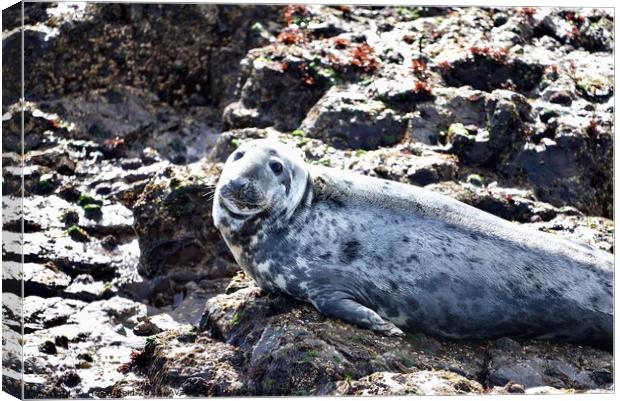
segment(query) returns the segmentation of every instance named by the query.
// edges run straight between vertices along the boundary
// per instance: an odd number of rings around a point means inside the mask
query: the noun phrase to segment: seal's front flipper
[[[371,329],[382,334],[390,336],[404,336],[403,332],[391,322],[382,319],[377,313],[353,300],[346,298],[341,298],[332,297],[325,299],[311,300],[315,307],[322,313],[328,316],[341,319],[345,322],[354,324],[364,328]]]

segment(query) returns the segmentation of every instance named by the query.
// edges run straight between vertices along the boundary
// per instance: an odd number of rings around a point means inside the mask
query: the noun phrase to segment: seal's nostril
[[[248,179],[246,179],[242,177],[237,177],[232,180],[227,184],[228,190],[232,193],[236,195],[239,195],[246,189],[249,184],[247,180]]]

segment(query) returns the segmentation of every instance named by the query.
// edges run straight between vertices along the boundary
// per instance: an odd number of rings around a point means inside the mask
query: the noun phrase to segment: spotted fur
[[[530,230],[441,195],[414,186],[382,180],[328,168],[306,165],[301,157],[284,145],[266,140],[257,140],[242,145],[237,151],[244,156],[235,160],[235,152],[227,161],[216,190],[213,213],[215,223],[241,267],[266,291],[279,291],[311,303],[324,314],[387,334],[400,335],[401,329],[460,339],[482,339],[509,336],[611,342],[613,337],[613,257],[609,253],[546,233]],[[221,196],[228,183],[238,177],[250,177],[254,193],[262,193],[264,206],[240,215],[232,202]],[[273,159],[283,164],[283,172],[276,176],[267,166]]]

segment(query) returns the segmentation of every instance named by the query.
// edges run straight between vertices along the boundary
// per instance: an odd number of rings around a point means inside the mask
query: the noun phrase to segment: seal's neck
[[[302,194],[299,198],[296,203],[286,210],[286,215],[285,213],[284,220],[285,224],[290,222],[295,216],[299,214],[300,210],[304,210],[311,205],[314,196],[313,185],[313,181],[309,173],[306,179],[306,183]]]

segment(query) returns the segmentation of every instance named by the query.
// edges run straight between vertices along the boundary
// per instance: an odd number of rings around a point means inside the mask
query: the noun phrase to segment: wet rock
[[[203,278],[214,278],[232,276],[237,268],[218,231],[213,225],[211,216],[212,206],[211,198],[218,173],[213,170],[214,166],[208,165],[203,168],[197,165],[195,170],[178,170],[168,178],[148,184],[134,208],[134,227],[137,233],[141,251],[138,271],[150,279],[156,276],[167,276],[174,281],[180,283],[191,281],[199,281]],[[164,278],[162,283],[168,280]]]
[[[208,301],[200,328],[230,344],[237,345],[248,357],[248,386],[252,394],[296,394],[300,391],[305,391],[309,394],[325,394],[334,391],[334,383],[347,377],[359,378],[376,371],[386,370],[400,372],[406,371],[410,367],[434,366],[438,369],[452,370],[473,377],[480,372],[483,353],[476,355],[474,349],[467,347],[458,350],[438,344],[413,338],[411,342],[382,336],[322,317],[310,305],[293,303],[282,297],[260,295],[255,286],[239,290],[229,295],[220,295]],[[427,355],[425,351],[433,350],[433,355]],[[450,354],[450,359],[441,359]]]
[[[21,5],[14,5],[3,10],[3,23],[2,30],[11,30],[22,25],[22,18],[25,25],[31,25],[37,23],[46,21],[49,18],[47,9],[53,6],[53,4],[45,3],[25,3],[22,11]]]
[[[89,302],[104,297],[111,296],[111,285],[109,282],[105,283],[101,281],[95,281],[91,275],[87,274],[80,274],[74,278],[70,285],[66,288],[63,295],[67,297],[87,301]]]
[[[73,371],[66,371],[59,379],[60,383],[61,383],[68,387],[76,387],[81,381],[81,379],[77,372]]]
[[[32,332],[36,330],[62,325],[66,323],[70,317],[75,314],[87,304],[79,300],[65,299],[59,297],[47,298],[42,298],[38,296],[30,296],[25,298],[24,305],[24,329],[26,333]]]
[[[354,395],[375,396],[388,395],[392,396],[397,395],[447,395],[470,394],[480,394],[483,390],[482,386],[478,383],[451,372],[441,371],[419,371],[419,372],[403,374],[386,372],[378,372],[355,381],[347,382],[340,382],[336,384],[337,387],[336,394],[343,395]]]
[[[472,125],[479,127],[483,127],[486,121],[485,106],[485,99],[487,95],[483,92],[466,88],[437,88],[433,93],[436,98],[433,102],[426,102],[418,104],[410,121],[411,127],[411,135],[416,140],[428,144],[436,144],[440,138],[439,133],[442,131],[447,131],[450,126],[455,123],[460,123],[465,126]]]
[[[39,346],[39,351],[47,354],[51,354],[52,355],[57,353],[57,350],[55,344],[51,341],[45,341],[44,343]]]
[[[354,171],[386,179],[409,183],[412,184],[422,186],[438,182],[449,181],[455,178],[458,168],[455,162],[451,156],[443,155],[425,149],[419,151],[416,155],[407,149],[393,150],[395,149],[387,149],[374,153],[364,154],[360,160],[353,166]]]
[[[75,225],[71,226],[67,230],[68,235],[75,241],[80,242],[89,242],[90,238],[86,231]]]
[[[550,96],[549,97],[549,101],[552,103],[560,104],[566,106],[570,106],[572,103],[572,99],[571,94],[565,91],[561,91],[563,92],[557,92]]]
[[[595,136],[587,135],[593,123],[585,117],[566,114],[558,109],[537,107],[541,112],[541,119],[548,122],[536,135],[532,135],[535,124],[532,106],[521,96],[509,91],[497,90],[486,100],[487,131],[483,130],[475,134],[466,129],[456,130],[453,124],[448,131],[447,139],[451,144],[451,152],[455,153],[463,163],[474,166],[493,167],[501,174],[521,182],[525,181],[533,188],[539,199],[557,206],[572,205],[586,212],[608,217],[612,207],[609,197],[610,173],[601,167],[610,163],[608,142],[610,138],[606,126],[594,123]],[[592,188],[586,192],[582,188]]]
[[[520,191],[508,188],[503,188],[496,185],[482,186],[464,183],[457,183],[448,181],[427,186],[428,189],[447,195],[472,206],[510,221],[515,221],[526,223],[542,220],[546,221],[550,220],[559,214],[559,210],[551,205],[536,201],[534,194],[530,191]]]
[[[206,147],[212,145],[215,140],[214,128],[209,123],[213,118],[213,112],[203,108],[195,110],[191,108],[182,118],[170,107],[161,103],[157,96],[148,91],[125,86],[114,85],[110,88],[93,90],[77,96],[69,96],[56,100],[52,100],[41,103],[43,109],[56,111],[60,118],[73,124],[72,138],[95,140],[97,144],[96,150],[105,159],[119,160],[119,168],[130,171],[138,169],[142,166],[141,157],[143,148],[151,147],[177,164],[191,162],[202,156],[204,150],[199,147],[189,149],[184,143],[201,143]]]
[[[507,337],[503,337],[495,341],[495,347],[498,351],[499,350],[511,352],[520,352],[522,349],[521,345],[516,341],[512,339]]]
[[[187,286],[191,288],[180,301],[176,302],[171,306],[171,310],[168,312],[170,317],[176,322],[185,324],[198,325],[202,317],[205,305],[209,299],[222,293],[231,280],[226,277],[221,279],[205,279],[200,281],[200,285],[196,287]]]
[[[261,22],[256,22],[250,26],[249,40],[251,41],[251,47],[263,47],[273,43],[277,40],[276,39],[273,34],[271,34]]]
[[[24,122],[23,129],[25,133],[23,146],[25,152],[36,150],[45,150],[50,148],[57,144],[57,140],[51,135],[53,130],[66,134],[67,130],[61,127],[55,128],[52,121],[55,121],[44,114],[29,103],[24,109]],[[5,114],[3,121],[3,131],[2,144],[4,152],[14,152],[21,153],[21,134],[22,130],[21,119],[21,111],[18,107],[18,104],[13,104],[8,110],[8,114]]]
[[[477,174],[471,174],[466,177],[466,182],[473,185],[478,187],[482,187],[484,183],[483,179]]]
[[[3,48],[4,60],[2,69],[3,93],[3,105],[8,105],[19,101],[22,93],[22,80],[20,80],[22,60],[25,68],[30,71],[36,61],[36,54],[41,54],[49,49],[49,44],[46,40],[46,33],[42,30],[38,30],[30,26],[26,26],[22,34],[21,29],[14,29],[6,34],[6,38],[3,34],[2,46]],[[22,42],[24,47],[24,51],[25,57],[21,57],[22,51]],[[5,144],[3,135],[3,149]]]
[[[144,345],[144,339],[131,334],[136,318],[146,314],[146,306],[120,297],[115,297],[104,301],[96,301],[89,304],[72,300],[58,300],[52,305],[47,299],[44,307],[32,314],[35,324],[38,317],[45,315],[60,303],[74,302],[82,306],[78,309],[74,310],[58,325],[47,324],[45,328],[27,334],[24,349],[24,361],[27,374],[36,374],[41,392],[62,390],[74,397],[88,397],[109,395],[115,382],[121,379],[123,375],[116,369],[125,361],[125,357],[134,349]],[[48,355],[40,352],[39,348],[48,341],[56,346],[56,355]],[[92,361],[85,364],[81,354],[88,354]],[[54,344],[59,337],[64,339],[58,345]],[[79,381],[72,375],[78,371]],[[33,304],[27,301],[24,305]]]
[[[129,367],[148,378],[149,395],[165,397],[175,394],[185,394],[189,396],[206,396],[241,395],[246,394],[245,388],[239,377],[239,360],[233,347],[219,343],[215,343],[206,338],[197,339],[195,343],[181,343],[178,339],[182,333],[174,330],[152,338],[138,359]]]
[[[100,237],[108,235],[114,235],[122,238],[134,235],[133,228],[133,216],[131,210],[121,204],[103,205],[87,205],[82,208],[84,219],[81,219],[83,228],[93,235]]]
[[[161,332],[161,329],[151,322],[149,318],[147,317],[135,326],[133,330],[134,334],[141,336],[150,336]]]
[[[111,256],[105,255],[100,246],[94,242],[83,243],[74,241],[63,230],[53,230],[46,232],[29,233],[24,235],[23,252],[25,263],[46,263],[51,261],[64,272],[71,275],[76,275],[82,273],[92,274],[95,278],[110,278],[118,269],[125,266],[125,260],[119,255]],[[5,256],[8,260],[19,261],[20,243],[19,235],[11,233],[5,236],[5,248],[7,252]]]
[[[35,48],[31,53],[33,60],[26,86],[28,98],[37,99],[51,95],[66,95],[109,86],[113,83],[131,84],[156,94],[161,100],[173,105],[188,105],[193,94],[203,96],[209,104],[225,105],[230,101],[229,97],[222,97],[222,93],[231,93],[237,78],[237,65],[248,49],[250,31],[249,24],[268,20],[278,12],[278,7],[231,7],[184,5],[167,6],[155,5],[127,5],[114,4],[87,8],[87,17],[60,26],[57,34],[44,49]],[[148,64],[135,63],[136,58],[150,60]],[[150,22],[155,15],[158,21],[157,30]],[[162,49],[184,49],[180,51],[169,52]],[[59,53],[65,57],[58,58]]]
[[[497,90],[492,93],[492,97],[487,100],[486,107],[489,135],[489,147],[494,154],[509,154],[525,142],[524,128],[524,124],[532,120],[530,113],[532,109],[526,98],[516,93],[504,90]]]
[[[115,249],[118,245],[117,239],[112,235],[108,235],[102,239],[101,244],[106,250],[111,250]]]
[[[576,210],[569,208],[561,208],[562,213],[554,218],[546,222],[536,222],[532,224],[532,227],[543,231],[563,236],[572,240],[586,243],[612,253],[614,252],[614,242],[613,238],[614,224],[611,220],[599,217],[588,217],[574,211]]]
[[[484,45],[480,47],[474,45],[469,49],[469,53],[462,58],[453,61],[451,68],[442,71],[442,77],[449,86],[460,86],[469,85],[476,89],[490,92],[496,89],[512,86],[520,92],[528,92],[535,88],[542,77],[545,65],[534,61],[527,61],[518,57],[509,57],[506,49]]]
[[[507,347],[507,341],[496,343],[496,348],[490,350],[491,359],[489,364],[488,381],[489,386],[504,386],[512,383],[521,385],[525,389],[533,387],[550,386],[557,388],[590,389],[610,385],[595,382],[595,376],[592,362],[596,361],[597,366],[607,365],[607,357],[604,352],[593,349],[566,345],[561,349],[556,346],[542,343],[534,343],[522,348],[517,346],[513,343]]]
[[[359,90],[338,88],[332,88],[324,96],[307,114],[299,129],[311,138],[317,138],[338,148],[369,149],[375,149],[379,146],[388,146],[393,145],[401,140],[405,133],[406,127],[406,120],[387,107],[381,102],[367,99]]]
[[[73,176],[75,173],[75,162],[70,158],[66,156],[65,157],[61,157],[59,161],[56,163],[56,171],[60,174],[68,176]]]
[[[24,263],[23,268],[24,290],[26,295],[57,295],[69,285],[71,279],[70,276],[60,270],[57,266],[52,263],[41,264],[31,263]]]
[[[229,282],[225,290],[225,294],[231,294],[239,290],[250,287],[254,287],[254,281],[249,277],[242,271],[240,270]]]
[[[591,52],[596,52],[609,51],[613,42],[611,19],[603,9],[599,10],[586,10],[582,11],[574,10],[564,10],[558,13],[548,11],[543,13],[536,28],[538,35],[546,34],[559,40],[564,43],[569,43],[577,47],[581,47]]]
[[[84,211],[84,214],[86,218],[93,220],[99,220],[102,218],[103,214],[100,205],[87,205],[83,207]]]
[[[536,189],[536,194],[540,199],[560,206],[565,205],[572,205],[583,211],[597,215],[610,216],[613,207],[610,196],[611,180],[611,172],[608,167],[611,162],[611,154],[608,145],[612,138],[605,133],[597,138],[590,138],[582,132],[565,129],[557,133],[554,140],[543,139],[539,145],[527,145],[513,160],[508,170],[516,174],[520,173],[526,176]]]
[[[271,126],[281,131],[291,131],[297,128],[304,118],[309,110],[321,97],[326,91],[330,85],[329,80],[307,69],[310,61],[290,56],[286,57],[280,62],[273,59],[287,50],[279,45],[275,45],[253,51],[241,62],[241,73],[238,89],[239,100],[230,104],[224,111],[224,120],[226,129],[237,128],[256,127],[263,128]]]
[[[135,158],[131,159],[125,159],[121,162],[121,166],[123,169],[130,170],[134,170],[142,166],[142,160],[138,158]]]
[[[606,51],[611,51],[614,42],[613,37],[613,21],[607,16],[602,16],[595,20],[591,17],[589,20],[581,30],[579,35],[576,39],[579,45],[591,52]]]
[[[525,392],[531,387],[550,385],[556,388],[594,388],[610,385],[597,371],[611,362],[611,354],[584,346],[555,345],[539,342],[525,342],[521,344],[506,338],[487,345],[443,342],[424,336],[409,335],[404,339],[385,338],[368,331],[322,317],[308,305],[292,302],[283,296],[261,295],[254,286],[212,298],[208,301],[200,328],[221,340],[220,350],[232,345],[238,348],[238,359],[232,370],[227,364],[215,371],[221,374],[234,374],[235,380],[245,383],[245,390],[252,394],[376,394],[454,394],[483,392],[483,386],[476,381],[481,377],[487,377],[489,387],[511,385],[501,390],[516,392],[521,385]],[[202,379],[176,380],[178,371],[188,371],[173,366],[189,366],[174,361],[172,356],[163,356],[180,348],[184,354],[188,348],[175,340],[180,333],[172,331],[158,335],[152,360],[146,361],[146,373],[160,362],[164,364],[167,379],[156,381],[155,394],[165,394],[183,383],[180,390],[202,395],[215,393],[211,373]],[[199,334],[195,343],[210,347],[214,343],[205,340],[204,334]],[[202,353],[207,359],[203,364],[214,364],[208,353]]]

